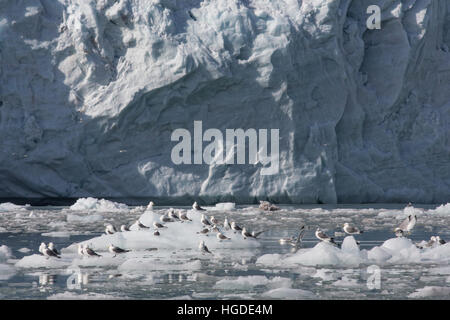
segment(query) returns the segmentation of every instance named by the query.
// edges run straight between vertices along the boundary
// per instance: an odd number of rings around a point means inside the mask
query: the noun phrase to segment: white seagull
[[[231,226],[229,222],[227,217],[226,216],[223,224],[223,225],[226,230],[228,230],[232,227]]]
[[[105,233],[108,235],[111,235],[117,232],[116,228],[113,225],[109,224],[108,224],[105,229]]]
[[[41,243],[40,248],[39,248],[43,254],[47,259],[51,257],[62,258],[47,247],[45,243]]]
[[[280,208],[274,205],[267,201],[260,201],[259,209],[266,211],[275,211],[280,210]]]
[[[102,256],[98,254],[92,249],[87,245],[85,245],[83,249],[83,253],[87,256],[93,257],[92,256],[100,257]]]
[[[137,223],[139,229],[149,229],[149,227],[144,225],[139,221],[141,220],[138,220]]]
[[[252,234],[251,233],[247,231],[245,227],[244,226],[241,232],[241,233],[244,238],[245,239],[250,238],[254,238]]]
[[[211,253],[205,244],[205,242],[204,241],[200,241],[199,245],[199,249],[203,252],[201,253],[207,253],[212,254],[212,251]]]
[[[211,216],[210,220],[212,224],[217,225],[219,224],[219,221],[213,216]]]
[[[129,227],[125,225],[121,225],[120,229],[121,229],[122,232],[126,232],[130,231]]]
[[[221,241],[224,240],[229,240],[232,239],[226,236],[220,232],[218,232],[216,237]]]
[[[345,223],[343,228],[344,232],[350,235],[356,234],[360,234],[364,232],[360,230],[357,227],[353,226],[352,227],[349,223]]]
[[[201,223],[206,226],[210,226],[212,225],[210,221],[208,221],[208,220],[203,213],[201,216]]]
[[[180,220],[180,219],[175,212],[173,208],[170,208],[168,214],[169,218],[173,219],[174,220]]]
[[[154,202],[152,201],[150,201],[146,209],[147,210],[153,210]]]
[[[206,210],[199,206],[197,202],[194,202],[194,204],[192,206],[193,209],[199,211],[204,211]]]
[[[48,246],[49,249],[53,251],[56,255],[60,255],[60,254],[56,248],[56,246],[52,243],[54,242],[50,242]]]
[[[118,254],[129,252],[131,250],[126,250],[113,245],[114,244],[110,244],[108,250],[109,248],[109,250],[113,255],[114,253],[114,257]]]
[[[233,221],[231,223],[231,229],[234,230],[235,234],[236,232],[237,231],[242,231],[242,228],[239,226]]]
[[[320,239],[319,240],[334,244],[337,244],[334,242],[334,238],[330,237],[323,232],[320,228],[317,228],[316,232],[315,233],[316,238]]]
[[[204,228],[200,231],[196,233],[199,234],[203,234],[207,235],[207,232],[208,234],[210,230],[208,228]]]
[[[187,217],[187,213],[183,213],[180,209],[178,212],[178,216],[179,218],[182,222],[185,221],[193,221]]]
[[[160,223],[155,221],[154,223],[153,221],[153,226],[158,229],[159,228],[167,228],[167,227]]]
[[[174,220],[173,220],[166,215],[165,214],[160,217],[160,221],[164,223],[169,222],[174,222]]]
[[[416,223],[418,217],[410,215],[394,230],[395,233],[397,229],[401,230],[403,234],[407,233],[411,233],[411,231],[414,227]]]

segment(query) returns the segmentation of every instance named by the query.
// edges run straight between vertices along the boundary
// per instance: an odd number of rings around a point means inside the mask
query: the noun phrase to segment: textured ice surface
[[[369,0],[240,1],[218,0],[155,1],[141,0],[106,1],[38,0],[32,1],[1,1],[0,8],[0,160],[2,164],[0,197],[177,197],[187,202],[193,196],[210,203],[221,201],[252,202],[266,197],[288,203],[383,202],[446,202],[450,200],[450,170],[448,136],[450,97],[449,7],[446,0],[377,1]],[[173,165],[169,157],[174,143],[170,141],[171,132],[179,127],[192,130],[193,120],[202,120],[204,128],[280,129],[280,171],[278,175],[260,176],[261,165]],[[366,30],[367,6],[378,3],[382,10],[382,30]]]
[[[297,253],[284,255],[274,254],[264,255],[258,258],[257,263],[272,266],[294,266],[297,264],[309,266],[329,266],[333,265],[344,266],[358,266],[361,264],[369,264],[373,263],[382,264],[388,264],[435,263],[446,263],[450,262],[450,243],[431,248],[419,249],[410,239],[404,238],[395,238],[387,240],[380,246],[376,246],[369,250],[360,250],[353,236],[348,236],[344,240],[340,248],[325,242],[321,242],[310,249],[300,249]]]
[[[151,229],[139,229],[136,221],[130,228],[130,232],[120,232],[110,235],[104,234],[98,237],[93,238],[83,242],[95,250],[107,250],[109,244],[113,244],[122,248],[127,249],[143,250],[151,248],[170,248],[195,250],[199,251],[198,248],[199,242],[203,240],[209,249],[246,248],[256,248],[260,246],[258,240],[249,238],[245,240],[240,233],[235,234],[232,230],[222,230],[223,234],[232,239],[222,241],[216,238],[216,232],[211,232],[206,235],[197,233],[204,228],[200,218],[203,211],[188,210],[187,215],[192,221],[183,222],[177,221],[173,222],[163,223],[166,228],[159,229],[160,235],[155,237],[153,223],[156,222],[161,223],[162,212],[148,210],[139,217],[139,221],[145,226],[149,226]],[[67,250],[75,252],[77,244],[72,244]],[[164,210],[164,213],[168,211]]]
[[[92,198],[91,196],[87,198],[81,198],[76,201],[76,203],[70,206],[70,210],[79,211],[84,211],[84,210],[100,212],[118,212],[125,211],[129,210],[128,206],[124,204],[110,201],[109,200]]]

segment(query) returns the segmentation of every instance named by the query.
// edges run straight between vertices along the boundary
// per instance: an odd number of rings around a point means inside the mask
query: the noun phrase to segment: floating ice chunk
[[[406,217],[410,215],[415,216],[419,216],[424,214],[424,210],[420,209],[421,208],[416,208],[412,206],[408,206],[404,208],[403,212]]]
[[[84,241],[82,244],[88,244],[95,250],[105,250],[111,243],[124,249],[143,250],[151,248],[180,249],[189,249],[201,254],[198,248],[199,243],[201,240],[205,241],[206,245],[210,250],[219,249],[254,248],[261,246],[257,239],[244,239],[240,233],[235,234],[230,230],[226,231],[222,230],[225,235],[232,240],[222,241],[216,238],[216,234],[212,232],[207,235],[197,233],[204,228],[201,222],[201,214],[191,209],[187,214],[192,221],[184,222],[171,222],[165,223],[166,228],[160,229],[160,237],[153,234],[154,231],[153,222],[160,222],[161,215],[151,211],[147,211],[140,216],[139,220],[142,224],[152,228],[139,230],[137,223],[133,224],[128,232],[120,232],[110,235],[104,235]],[[77,244],[73,244],[66,249],[76,253]]]
[[[72,235],[77,234],[76,232],[64,231],[52,231],[54,232],[50,232],[42,233],[41,236],[47,237],[64,238],[68,238]]]
[[[450,287],[449,287],[427,286],[426,287],[419,289],[407,296],[410,298],[418,298],[433,297],[437,297],[448,298],[450,295]]]
[[[382,262],[386,261],[392,257],[392,256],[387,250],[377,246],[368,251],[368,258],[378,263],[382,263]]]
[[[286,288],[279,288],[271,290],[270,290],[263,293],[262,296],[264,297],[276,299],[313,299],[317,298],[315,294],[310,291],[300,289]]]
[[[284,257],[280,254],[266,254],[261,256],[257,259],[256,264],[262,264],[267,266],[278,267],[282,266],[283,262],[282,261],[282,257]]]
[[[18,268],[62,268],[67,266],[71,264],[71,260],[66,258],[56,259],[58,258],[51,258],[47,259],[46,257],[36,254],[24,257],[14,264]]]
[[[230,278],[223,279],[218,281],[213,287],[217,289],[228,290],[243,290],[251,288],[258,286],[268,286],[272,288],[281,288],[279,287],[288,288],[292,286],[292,280],[288,278],[276,277],[270,279],[265,276],[254,275],[256,276],[240,276],[234,279]]]
[[[10,248],[5,245],[1,245],[3,246],[0,246],[0,263],[3,263],[7,261],[8,259],[12,257],[12,253],[10,249]]]
[[[353,244],[350,243],[355,241],[353,237],[345,237],[350,238],[348,246],[346,247],[352,249],[351,252],[344,251],[330,244],[323,242],[321,242],[311,249],[306,249],[300,250],[296,253],[284,259],[284,262],[290,265],[297,264],[310,266],[323,265],[336,265],[357,266],[364,261],[364,257],[358,248],[353,251]]]
[[[14,204],[9,202],[5,202],[7,203],[1,203],[0,206],[0,214],[1,212],[16,211],[23,211],[27,210],[28,206],[29,207],[31,206],[28,204],[24,206]]]
[[[70,206],[70,210],[80,211],[84,211],[89,210],[87,211],[108,212],[118,212],[127,211],[130,209],[127,205],[110,201],[109,200],[92,198],[91,196],[87,198],[81,198],[76,201],[76,203]]]
[[[352,236],[347,236],[344,240],[341,245],[341,250],[344,252],[355,254],[358,254],[360,250],[359,249],[358,245],[354,237]]]
[[[218,203],[216,204],[214,209],[216,210],[225,211],[230,211],[235,210],[235,203],[230,202],[227,202],[223,203]]]
[[[450,203],[446,203],[448,204],[442,205],[433,210],[429,210],[425,213],[430,214],[442,216],[449,216],[450,214]]]
[[[3,227],[0,227],[0,233],[4,233],[7,232],[7,229]]]
[[[103,216],[102,216],[98,214],[92,214],[84,216],[77,215],[73,214],[68,214],[67,217],[67,222],[69,222],[74,223],[72,222],[81,223],[91,223],[103,220]]]
[[[19,249],[18,248],[18,252],[24,253],[28,253],[32,251],[31,249],[24,247]]]
[[[344,287],[352,287],[352,288],[361,286],[356,279],[352,279],[346,276],[343,276],[342,278],[332,283],[333,286]]]
[[[316,273],[311,277],[315,278],[319,278],[325,281],[337,280],[338,276],[335,271],[336,270],[321,268],[323,269],[317,269]]]
[[[16,273],[16,271],[14,267],[10,265],[0,263],[0,281],[4,281],[9,279],[15,275]]]

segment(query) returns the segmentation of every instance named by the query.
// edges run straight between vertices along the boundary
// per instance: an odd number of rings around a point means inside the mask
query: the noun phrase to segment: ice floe
[[[130,209],[126,204],[118,203],[103,199],[98,199],[89,197],[87,198],[81,198],[76,201],[76,203],[70,206],[70,210],[79,211],[84,211],[109,212],[118,212],[127,211]]]
[[[26,209],[31,206],[27,204],[24,206],[18,205],[8,202],[4,203],[1,203],[0,206],[0,213],[2,212],[17,211],[21,211],[28,210]]]
[[[228,290],[243,290],[252,288],[258,286],[267,286],[271,288],[278,288],[282,287],[289,288],[292,284],[292,280],[288,278],[279,277],[275,277],[271,279],[265,276],[259,275],[254,275],[252,276],[240,276],[234,279],[232,278],[227,278],[219,280],[214,286],[215,289]]]
[[[320,242],[312,248],[306,249],[300,249],[296,253],[283,255],[277,254],[267,254],[262,256],[257,259],[257,263],[274,267],[303,265],[310,266],[325,266],[329,265],[342,266],[358,266],[361,264],[369,264],[373,263],[382,264],[395,264],[428,263],[448,263],[450,260],[450,244],[441,245],[433,248],[419,249],[410,239],[404,238],[397,238],[389,239],[380,246],[376,246],[369,250],[360,250],[355,240],[352,236],[348,236],[344,240],[340,248],[336,247],[324,242]]]

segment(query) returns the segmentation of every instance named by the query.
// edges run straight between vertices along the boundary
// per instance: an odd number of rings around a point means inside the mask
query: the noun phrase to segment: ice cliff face
[[[441,202],[450,200],[450,54],[450,5],[447,0],[202,0],[30,0],[24,1],[0,0],[0,197],[140,197],[185,199],[189,196],[209,202],[229,200],[247,202],[268,198],[279,202],[310,203],[413,201],[418,202]],[[201,120],[205,128],[280,129],[280,174],[261,176],[259,165],[173,165],[170,156],[174,144],[169,137],[176,128],[193,129],[193,120]],[[382,10],[382,30],[367,30],[367,6],[378,3]]]

